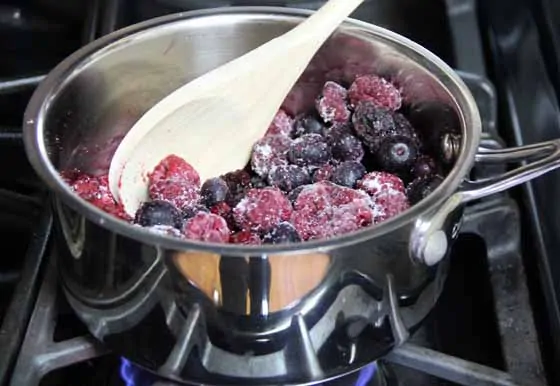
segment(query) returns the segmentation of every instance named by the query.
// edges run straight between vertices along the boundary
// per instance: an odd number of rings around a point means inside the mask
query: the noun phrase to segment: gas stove
[[[263,5],[317,9],[323,1],[135,0],[77,2],[29,2],[27,7],[0,5],[0,46],[6,57],[0,63],[0,161],[0,236],[5,249],[0,264],[0,380],[2,385],[171,385],[103,346],[90,335],[69,306],[59,286],[56,267],[57,248],[50,240],[52,217],[47,190],[35,176],[25,158],[20,129],[22,114],[31,92],[52,66],[83,44],[121,27],[168,13],[220,6]],[[560,382],[553,365],[560,357],[560,319],[556,295],[560,292],[560,270],[552,260],[557,245],[558,215],[542,204],[556,194],[560,176],[556,173],[510,194],[502,194],[471,204],[466,210],[462,233],[451,252],[449,274],[440,300],[421,328],[391,353],[378,362],[323,385],[545,385]],[[369,0],[353,16],[392,29],[427,47],[453,66],[472,91],[481,113],[484,129],[483,146],[495,148],[560,137],[560,126],[556,94],[558,57],[555,44],[539,47],[538,37],[547,36],[557,43],[556,29],[536,28],[551,25],[556,9],[544,0],[530,10],[523,0],[515,1],[503,19],[503,7],[495,0],[478,7],[474,0],[421,1],[405,0]],[[494,165],[472,170],[480,178],[504,171]],[[518,39],[523,50],[512,50],[512,38]],[[179,349],[170,360],[179,363],[182,355]],[[226,361],[223,366],[236,366]]]

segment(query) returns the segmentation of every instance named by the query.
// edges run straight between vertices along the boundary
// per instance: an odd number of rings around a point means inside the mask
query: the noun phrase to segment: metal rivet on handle
[[[430,266],[434,265],[438,263],[442,260],[446,253],[448,248],[448,243],[447,236],[445,232],[440,230],[431,234],[428,238],[426,242],[423,252],[422,257],[425,263]]]

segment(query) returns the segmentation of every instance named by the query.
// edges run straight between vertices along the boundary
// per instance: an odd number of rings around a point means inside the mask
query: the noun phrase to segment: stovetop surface
[[[534,228],[524,215],[536,209],[515,202],[505,194],[469,207],[466,214],[465,228],[452,252],[449,276],[441,299],[422,327],[402,349],[398,349],[378,365],[397,378],[400,385],[507,384],[545,385],[543,365],[554,363],[554,352],[559,349],[546,336],[558,337],[554,322],[554,297],[542,279],[544,273],[531,263],[531,245],[523,243],[525,254],[521,254],[521,233]],[[84,43],[125,25],[168,13],[214,6],[245,5],[295,6],[305,8],[318,8],[322,1],[258,1],[156,0],[128,1],[121,0],[81,2],[30,1],[24,7],[14,2],[0,5],[0,49],[6,59],[0,60],[0,210],[0,237],[4,247],[0,267],[0,384],[10,384],[19,355],[24,354],[25,338],[36,301],[40,302],[49,278],[53,249],[48,243],[51,220],[48,193],[33,172],[25,157],[20,128],[23,111],[34,87],[49,69]],[[487,69],[485,51],[491,51],[492,29],[485,25],[496,13],[499,2],[487,7],[484,17],[478,14],[472,0],[458,0],[417,2],[413,0],[370,0],[356,12],[355,17],[390,28],[422,44],[459,70],[476,97],[484,121],[488,146],[501,146],[502,138],[512,137],[503,106],[503,90],[508,84],[503,78],[496,82],[494,74],[501,63],[495,59]],[[109,353],[48,372],[38,385],[99,385],[152,384],[154,379],[123,364],[119,355]],[[88,335],[60,294],[45,301],[56,303],[51,341],[59,344]],[[336,384],[358,384],[359,373]],[[552,284],[559,284],[560,279],[549,276],[553,270],[545,270]],[[468,362],[487,366],[467,371]],[[490,175],[497,171],[483,169],[476,172]],[[548,377],[554,377],[552,366],[548,366]],[[518,0],[515,6],[520,10],[525,2]],[[53,294],[59,293],[55,284]]]

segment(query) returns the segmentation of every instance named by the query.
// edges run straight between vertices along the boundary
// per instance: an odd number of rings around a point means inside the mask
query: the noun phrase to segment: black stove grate
[[[466,210],[464,233],[476,236],[460,236],[460,250],[480,252],[484,261],[483,273],[488,281],[487,292],[466,293],[455,299],[456,290],[446,292],[424,327],[412,339],[392,352],[379,365],[395,370],[402,385],[407,375],[417,384],[422,380],[438,385],[545,385],[538,338],[534,324],[520,249],[520,224],[518,207],[507,195],[500,195],[473,205]],[[54,255],[57,251],[47,245],[53,219],[44,190],[31,173],[18,173],[0,174],[0,230],[13,228],[14,244],[22,249],[18,266],[0,266],[0,297],[8,295],[11,300],[5,310],[0,309],[1,324],[0,335],[0,385],[40,385],[71,384],[88,373],[91,384],[123,384],[122,361],[88,335],[79,333],[84,327],[75,320],[70,320],[68,330],[63,327],[65,318],[73,318],[58,290]],[[460,73],[475,95],[481,111],[486,135],[483,145],[489,147],[501,147],[496,124],[496,97],[491,84],[484,79],[485,69],[474,0],[447,0],[445,24],[449,24],[453,44],[435,43],[433,49],[460,70],[469,72]],[[87,16],[82,32],[82,41],[87,42],[123,26],[160,13],[213,5],[209,1],[167,0],[139,1],[136,8],[127,0],[110,1],[96,0],[88,3]],[[471,295],[471,312],[462,325],[470,325],[470,333],[481,335],[457,339],[472,349],[474,341],[479,341],[481,352],[492,346],[497,353],[487,359],[449,341],[459,333],[459,328],[433,339],[449,322],[449,315],[465,305]],[[0,155],[25,164],[20,130],[10,117],[4,127],[0,110]],[[24,100],[45,75],[35,75],[0,81],[0,101],[12,94]],[[460,266],[454,277],[452,272],[445,289],[462,282],[463,288],[472,288],[463,272],[464,266]],[[321,1],[269,1],[262,5],[284,6],[288,3],[306,8],[317,8]],[[476,330],[472,327],[474,319],[479,317],[490,331]],[[486,168],[474,170],[479,175],[490,175],[500,170]],[[453,256],[468,266],[469,256]],[[487,307],[492,315],[483,319],[480,311]],[[236,1],[234,5],[256,4],[260,2]],[[486,302],[481,302],[475,296],[487,296]],[[478,239],[482,248],[472,248]],[[222,1],[223,5],[232,5],[230,1]]]

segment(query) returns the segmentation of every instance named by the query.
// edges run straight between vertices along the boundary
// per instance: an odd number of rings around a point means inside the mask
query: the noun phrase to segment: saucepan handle
[[[450,241],[457,237],[460,225],[461,216],[458,210],[466,203],[500,192],[529,181],[546,173],[560,167],[560,140],[553,140],[536,144],[518,147],[501,149],[494,149],[480,148],[475,160],[479,164],[506,164],[524,162],[526,163],[502,174],[495,176],[478,180],[465,180],[457,192],[447,199],[442,205],[435,208],[432,212],[417,219],[411,234],[409,249],[410,254],[415,260],[428,265],[434,265],[441,261],[446,255]]]

